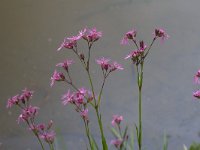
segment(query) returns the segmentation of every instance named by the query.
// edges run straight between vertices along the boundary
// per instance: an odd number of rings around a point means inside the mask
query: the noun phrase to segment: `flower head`
[[[110,59],[108,59],[103,57],[101,58],[96,60],[97,64],[101,65],[101,67],[102,69],[107,71],[109,68],[110,67],[112,66],[109,64]]]
[[[123,119],[123,116],[119,115],[113,115],[113,119],[111,123],[113,126],[117,125],[121,125],[120,124]]]
[[[18,118],[18,123],[21,121],[26,121],[30,119],[34,119],[34,117],[38,114],[38,110],[39,108],[35,106],[31,106],[31,105],[27,107],[22,110],[22,112]]]
[[[121,64],[120,64],[115,61],[115,63],[114,61],[112,65],[111,66],[111,71],[119,70],[123,70],[124,69]]]
[[[94,29],[84,29],[85,32],[82,33],[83,40],[84,39],[89,42],[94,42],[98,40],[98,39],[102,37],[102,32],[96,30],[96,28],[92,28]]]
[[[71,37],[68,37],[64,38],[64,39],[60,46],[57,50],[58,51],[60,51],[62,48],[73,49],[76,47],[77,47],[77,41],[80,40],[85,32],[86,31],[80,31],[79,34]]]
[[[200,84],[200,70],[197,70],[199,71],[195,74],[194,79],[195,83]]]
[[[162,29],[155,29],[155,30],[154,34],[155,38],[162,38],[160,39],[164,40],[169,38],[169,35]]]
[[[51,88],[53,86],[55,81],[64,81],[65,79],[65,77],[63,73],[60,73],[55,70],[52,77],[51,78]]]
[[[15,105],[19,103],[19,95],[16,95],[8,99],[7,104],[7,108],[11,108],[14,104]]]
[[[200,90],[199,90],[195,92],[193,92],[193,96],[199,99],[200,99]]]
[[[47,143],[52,144],[54,142],[55,136],[55,132],[53,131],[49,131],[51,132],[47,132],[41,133],[40,138],[44,139]]]
[[[19,100],[23,103],[25,104],[25,102],[29,100],[31,97],[32,99],[33,93],[33,91],[31,91],[26,88],[23,90],[22,89],[23,93],[19,96]]]
[[[67,72],[69,67],[73,62],[73,60],[65,60],[62,62],[57,64],[56,66],[63,67]]]
[[[122,39],[121,42],[122,45],[127,45],[128,44],[128,40],[135,40],[137,33],[137,31],[133,29],[133,30],[127,32]]]
[[[121,139],[114,139],[116,140],[111,140],[111,142],[109,142],[117,148],[120,148],[123,143],[123,140]]]
[[[69,89],[68,92],[62,96],[62,98],[63,102],[62,100],[63,105],[67,105],[69,103],[74,103],[75,102],[74,99],[74,93],[71,93]]]

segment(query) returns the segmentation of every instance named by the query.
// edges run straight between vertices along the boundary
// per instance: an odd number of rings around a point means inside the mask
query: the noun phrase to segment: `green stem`
[[[50,144],[49,142],[49,146],[50,150],[54,150],[53,144]]]
[[[108,148],[104,134],[103,129],[102,120],[101,119],[101,115],[99,113],[98,107],[95,108],[97,117],[100,130],[102,142],[103,150],[108,150]]]
[[[86,121],[84,119],[85,130],[89,143],[91,150],[93,150],[94,149],[91,142],[90,136],[90,132],[89,127]]]
[[[101,105],[100,104],[102,94],[103,90],[103,88],[105,84],[106,77],[105,76],[101,87],[101,89],[99,94],[97,106]]]
[[[142,148],[142,91],[143,77],[143,63],[145,62],[141,62],[140,71],[140,73],[138,73],[139,77],[138,78],[139,81],[138,82],[139,98],[139,106],[138,104],[139,110],[139,133],[138,142],[139,150],[143,149]]]
[[[95,95],[94,88],[92,81],[92,78],[91,78],[89,70],[87,70],[87,72],[90,84],[92,91],[93,96],[95,105],[96,107],[96,99]]]
[[[41,140],[40,139],[37,133],[34,132],[34,133],[38,140],[42,148],[42,150],[45,150]]]
[[[42,142],[40,138],[39,137],[38,133],[33,130],[32,129],[33,134],[37,137],[38,141],[41,146],[42,150],[45,150]],[[28,125],[31,130],[31,126],[28,120],[26,120],[26,122]]]

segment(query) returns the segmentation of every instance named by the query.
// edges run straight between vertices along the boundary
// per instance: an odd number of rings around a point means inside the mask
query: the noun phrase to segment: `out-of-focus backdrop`
[[[55,68],[55,64],[66,58],[74,58],[74,55],[68,50],[56,51],[63,38],[75,34],[84,27],[94,27],[103,32],[103,37],[96,43],[92,52],[92,60],[93,78],[96,84],[95,89],[99,88],[98,84],[102,78],[98,71],[99,67],[95,63],[95,57],[106,56],[123,64],[125,70],[113,73],[106,84],[102,102],[103,120],[108,141],[113,138],[108,129],[113,114],[120,114],[124,116],[124,124],[129,124],[131,129],[137,121],[137,112],[138,112],[136,75],[130,61],[123,59],[132,48],[120,45],[120,41],[124,33],[133,28],[137,29],[138,33],[138,38],[144,39],[147,44],[151,41],[154,28],[159,27],[164,28],[170,36],[170,39],[161,44],[157,41],[153,47],[145,66],[144,76],[143,115],[144,141],[144,148],[152,150],[160,150],[162,146],[164,132],[169,136],[169,150],[182,150],[185,143],[188,147],[193,141],[200,142],[200,102],[192,97],[192,92],[197,88],[193,83],[193,77],[195,73],[200,67],[200,0],[194,0],[95,0],[17,0],[13,1],[9,0],[0,0],[0,6],[0,100],[0,150],[33,150],[40,149],[35,138],[25,128],[24,124],[18,125],[16,121],[19,111],[14,108],[7,110],[6,105],[7,99],[11,96],[19,93],[21,89],[27,87],[35,91],[32,101],[33,104],[40,107],[38,122],[46,122],[51,119],[55,122],[55,127],[57,134],[56,144],[58,150],[69,149],[71,150],[86,149],[83,125],[77,113],[69,106],[63,106],[60,99],[62,94],[66,92],[69,87],[61,83],[56,83],[52,89],[50,86],[50,78]],[[72,73],[74,78],[79,86],[88,87],[85,72],[81,69],[77,59],[75,59],[76,63],[72,67]],[[91,111],[90,116],[92,120],[92,129],[97,140],[99,139],[98,128],[95,122],[95,117]],[[109,145],[110,149],[114,148]]]

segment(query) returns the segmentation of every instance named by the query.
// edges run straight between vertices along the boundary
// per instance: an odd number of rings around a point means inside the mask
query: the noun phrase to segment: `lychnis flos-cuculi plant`
[[[109,76],[114,72],[119,70],[123,70],[123,68],[120,64],[115,61],[112,61],[108,58],[102,57],[95,60],[102,72],[102,81],[99,87],[99,91],[95,90],[93,83],[94,78],[91,73],[91,54],[93,50],[95,44],[102,36],[102,32],[96,30],[96,28],[90,29],[85,28],[76,35],[71,37],[65,37],[63,41],[57,50],[57,51],[61,51],[63,49],[68,49],[67,53],[72,52],[77,57],[87,76],[90,87],[89,89],[84,88],[84,86],[78,87],[74,81],[73,76],[70,71],[70,67],[75,63],[72,59],[68,58],[55,66],[63,68],[63,72],[59,72],[55,70],[51,78],[51,87],[57,82],[61,82],[66,84],[70,86],[70,87],[62,97],[62,105],[71,105],[74,109],[80,116],[83,122],[86,136],[88,140],[88,146],[84,149],[97,150],[101,149],[108,150],[108,142],[105,136],[104,130],[104,126],[102,120],[102,115],[100,110],[102,98],[103,90],[106,82]],[[160,29],[155,29],[155,32],[153,34],[153,39],[149,46],[145,45],[144,41],[137,41],[137,32],[133,29],[125,34],[122,39],[121,44],[126,45],[133,43],[135,50],[131,51],[124,59],[131,59],[134,66],[135,66],[137,73],[137,81],[139,97],[138,102],[138,109],[139,111],[138,116],[139,122],[135,125],[137,138],[138,148],[140,150],[142,150],[142,103],[142,95],[143,75],[144,63],[146,58],[149,53],[152,46],[157,39],[165,40],[169,37],[164,30]],[[45,149],[44,142],[48,144],[50,150],[54,150],[55,148],[54,144],[55,132],[51,128],[53,123],[51,120],[48,125],[42,124],[37,124],[35,119],[38,114],[39,108],[35,106],[31,106],[30,99],[32,98],[33,92],[25,89],[22,93],[12,97],[8,100],[7,107],[9,108],[14,105],[21,109],[21,113],[18,119],[18,123],[22,121],[26,123],[29,129],[36,137],[43,150]],[[112,125],[111,130],[115,138],[109,142],[114,147],[119,150],[125,150],[134,148],[128,133],[128,129],[127,125],[123,130],[120,123],[123,121],[123,116],[119,115],[114,115],[111,123]],[[101,145],[98,145],[96,141],[91,132],[90,128],[92,120],[90,119],[88,114],[89,114],[92,108],[95,113],[100,134],[101,138]],[[79,45],[80,40],[83,40],[87,46],[88,52],[84,53],[80,50]]]

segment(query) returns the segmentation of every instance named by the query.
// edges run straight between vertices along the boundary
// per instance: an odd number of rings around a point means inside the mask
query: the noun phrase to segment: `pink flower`
[[[63,67],[67,72],[69,67],[73,62],[73,60],[66,60],[62,62],[57,64],[56,66]]]
[[[113,119],[111,123],[113,126],[118,125],[120,124],[123,119],[123,116],[117,115],[113,115]]]
[[[118,62],[112,62],[114,63],[110,66],[112,67],[111,71],[119,70],[123,70],[124,69],[121,65],[121,64],[116,63]]]
[[[135,39],[137,32],[137,31],[133,29],[133,30],[127,32],[122,39],[121,42],[122,45],[127,45],[128,44],[128,40],[135,40]]]
[[[55,81],[64,81],[65,79],[65,77],[63,73],[60,73],[55,70],[52,77],[51,78],[51,88],[53,86]]]
[[[59,48],[56,50],[59,51],[63,48],[72,49],[75,47],[77,47],[77,41],[81,39],[82,35],[79,34],[78,35],[70,37],[68,37],[64,38],[64,40],[61,44]],[[82,32],[80,33],[82,34]]]
[[[120,148],[123,142],[123,140],[119,139],[114,139],[116,140],[111,140],[111,142],[109,142],[117,148]]]
[[[87,90],[83,87],[81,88],[79,88],[79,93],[83,95],[84,96],[86,96],[87,92]]]
[[[194,79],[195,83],[200,84],[200,70],[197,70],[199,71],[195,74]]]
[[[23,90],[22,89],[23,93],[19,96],[19,100],[23,102],[22,103],[26,104],[24,103],[29,100],[31,97],[32,99],[33,94],[33,91],[31,91],[26,88]]]
[[[200,90],[199,90],[195,92],[193,92],[193,96],[199,99],[200,99]]]
[[[84,39],[89,42],[94,42],[98,40],[98,39],[102,37],[102,32],[96,30],[96,28],[92,28],[94,29],[84,29],[85,32],[82,33],[83,40]]]
[[[130,58],[134,59],[138,58],[141,54],[142,53],[144,52],[139,50],[138,50],[134,50],[128,54],[125,58],[126,59]]]
[[[29,105],[31,106],[27,106],[29,107],[23,109],[22,112],[18,118],[18,123],[21,121],[26,121],[30,119],[34,119],[34,118],[38,113],[38,109],[40,108],[33,106]]]
[[[54,142],[55,136],[55,132],[53,131],[49,132],[45,132],[40,135],[40,138],[44,139],[47,143],[52,144]]]
[[[84,109],[84,110],[80,112],[80,114],[83,119],[88,121],[89,120],[88,117],[88,109]]]
[[[162,29],[155,29],[155,33],[154,34],[155,38],[161,38],[164,42],[164,40],[169,38],[169,35]]]
[[[71,93],[69,89],[68,92],[64,95],[62,97],[62,101],[63,99],[62,103],[63,105],[67,105],[69,103],[74,103],[75,102],[74,97],[74,93]]]
[[[15,105],[19,103],[19,95],[16,95],[8,99],[7,104],[7,108],[11,108],[14,104]]]
[[[142,40],[141,42],[140,40],[140,51],[145,51],[145,50],[147,47]]]
[[[96,60],[97,64],[101,65],[101,67],[102,69],[107,71],[111,65],[109,63],[110,59],[108,59],[103,57],[101,58]]]

